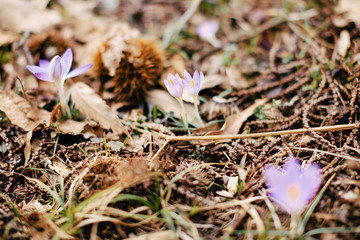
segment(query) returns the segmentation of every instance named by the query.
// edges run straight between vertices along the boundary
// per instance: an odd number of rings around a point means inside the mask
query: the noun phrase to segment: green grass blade
[[[138,196],[139,195],[129,194],[119,194],[119,195],[111,200],[111,203],[122,201],[137,201],[148,207],[153,210],[154,207],[152,203],[151,203],[147,200],[142,197]]]
[[[360,231],[360,227],[351,228],[349,227],[331,227],[327,228],[322,228],[314,229],[309,231],[302,235],[305,237],[309,237],[308,236],[320,234],[327,233],[359,233]]]
[[[315,209],[317,205],[320,201],[326,190],[334,178],[336,174],[335,172],[326,183],[317,196],[309,208],[304,216],[302,221],[298,228],[298,232],[301,236],[303,234],[307,223],[311,215]]]
[[[9,197],[5,194],[1,192],[0,193],[0,197],[4,199],[9,205],[12,209],[13,210],[16,217],[20,217],[20,212],[16,204],[13,203]]]

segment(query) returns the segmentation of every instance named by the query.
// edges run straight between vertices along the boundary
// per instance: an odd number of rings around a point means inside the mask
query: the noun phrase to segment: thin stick
[[[180,141],[203,140],[218,140],[231,139],[235,139],[254,138],[259,137],[274,136],[294,134],[300,134],[307,133],[310,131],[304,127],[300,129],[286,130],[282,131],[278,131],[258,133],[243,134],[223,135],[219,135],[197,136],[171,136],[159,133],[157,133],[158,136],[165,139],[170,142],[175,141]],[[355,128],[357,124],[342,124],[344,125],[339,125],[311,128],[316,132],[338,131],[347,130],[351,130]]]
[[[333,156],[343,158],[349,160],[356,161],[360,162],[360,159],[349,156],[333,153],[317,149],[306,148],[300,147],[290,147],[292,146],[288,147],[291,148],[301,150],[308,151],[317,152]]]
[[[169,142],[169,140],[166,140],[166,141],[158,150],[155,154],[150,160],[150,162],[152,162],[157,158],[160,153],[165,147]]]
[[[16,78],[19,82],[20,82],[23,94],[24,97],[27,101],[28,99],[27,98],[27,94],[26,94],[24,86],[21,80],[17,75]]]

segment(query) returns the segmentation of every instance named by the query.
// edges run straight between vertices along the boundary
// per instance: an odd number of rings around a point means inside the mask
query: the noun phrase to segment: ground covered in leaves
[[[359,3],[355,0],[281,0],[267,1],[257,0],[127,1],[84,1],[0,0],[0,218],[0,234],[3,239],[150,239],[310,239],[360,239],[360,180],[359,113],[360,91],[359,69],[360,30]],[[264,166],[274,164],[282,166],[288,156],[297,156],[305,165],[316,161],[322,168],[322,190],[311,206],[316,208],[303,214],[302,230],[296,237],[289,231],[290,217],[269,200],[263,178]],[[62,118],[54,83],[37,80],[25,67],[63,53],[69,47],[74,53],[73,68],[94,62],[91,71],[67,81],[65,85],[72,116],[68,119]],[[163,82],[169,73],[183,75],[184,69],[192,73],[197,69],[205,74],[205,79],[199,97],[199,107],[205,127],[196,119],[191,98],[185,96],[190,128],[185,130],[180,119],[181,109],[179,103],[167,92]],[[206,20],[217,20],[220,26],[216,34],[217,44],[199,37],[196,28]],[[318,131],[328,126],[333,127],[332,131]]]

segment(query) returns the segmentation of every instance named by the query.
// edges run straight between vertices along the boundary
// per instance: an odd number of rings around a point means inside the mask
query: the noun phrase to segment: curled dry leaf
[[[123,125],[118,117],[116,112],[111,109],[100,96],[95,93],[94,90],[84,83],[78,82],[72,86],[71,91],[71,100],[74,102],[75,106],[86,118],[96,120],[100,125],[100,126],[106,129],[111,129],[115,134],[119,134],[126,133],[129,137],[130,135],[127,130]]]
[[[33,134],[32,130],[31,132],[30,130],[26,136],[25,141],[24,153],[25,163],[24,165],[26,166],[30,157],[32,150],[31,139]]]
[[[0,110],[3,111],[11,122],[11,123],[20,127],[26,131],[31,131],[41,123],[45,123],[47,125],[49,122],[50,117],[50,113],[45,110],[37,108],[33,106],[25,99],[21,97],[14,92],[10,90],[0,91]]]
[[[308,146],[311,141],[315,141],[316,140],[308,135],[304,135],[306,136],[299,136],[296,141],[297,146],[304,147]]]
[[[238,134],[239,131],[243,123],[252,115],[254,111],[259,105],[264,105],[262,104],[266,103],[267,99],[259,99],[255,101],[256,102],[238,114],[232,115],[230,116],[226,119],[224,124],[220,130],[208,132],[206,135],[227,135]],[[217,143],[231,141],[231,139],[227,139],[229,140],[218,140],[216,141]],[[206,144],[211,143],[208,141],[202,141],[202,144]]]
[[[59,174],[60,174],[64,177],[68,176],[68,175],[71,171],[69,167],[60,160],[58,159],[54,159],[52,162],[52,164],[51,169],[58,173]]]
[[[69,119],[67,120],[66,120],[58,122],[57,127],[61,132],[63,134],[67,134],[76,135],[81,134],[87,124],[86,122],[79,122]]]

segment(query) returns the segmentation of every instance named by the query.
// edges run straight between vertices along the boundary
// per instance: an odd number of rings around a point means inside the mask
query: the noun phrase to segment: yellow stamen
[[[195,86],[195,82],[192,78],[191,85],[193,88]]]
[[[168,80],[172,83],[173,86],[174,84],[174,83],[172,79]]]
[[[292,184],[289,188],[288,191],[289,195],[292,200],[295,200],[299,195],[299,188],[296,184]]]

